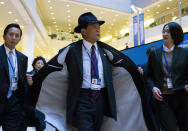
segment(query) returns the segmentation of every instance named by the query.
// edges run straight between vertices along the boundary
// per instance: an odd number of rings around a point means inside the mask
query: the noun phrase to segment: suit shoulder
[[[24,54],[19,51],[16,50],[16,51],[19,55],[20,56],[25,57],[23,58],[28,59],[28,57]]]
[[[75,48],[80,42],[81,44],[81,39],[80,41],[74,42],[59,50],[59,54],[60,53],[66,48],[69,47],[69,49]]]

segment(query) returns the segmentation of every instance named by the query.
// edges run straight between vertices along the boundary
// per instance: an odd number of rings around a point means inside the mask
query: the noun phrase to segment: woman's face
[[[43,61],[42,60],[38,60],[35,64],[34,66],[35,70],[35,71],[39,71],[44,65]]]
[[[162,32],[163,41],[166,43],[173,43],[174,44],[173,40],[170,33],[169,27],[170,26],[166,25]]]

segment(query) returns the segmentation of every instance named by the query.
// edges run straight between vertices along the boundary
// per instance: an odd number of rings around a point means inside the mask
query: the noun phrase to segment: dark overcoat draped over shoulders
[[[74,121],[75,116],[74,112],[79,95],[79,90],[81,86],[82,82],[83,71],[82,52],[82,45],[83,41],[82,40],[75,42],[60,50],[58,54],[53,58],[33,77],[34,83],[34,87],[37,87],[36,90],[41,90],[41,92],[36,95],[38,102],[37,106],[46,116],[46,120],[56,126],[60,130],[64,130],[68,131],[72,129],[71,125]],[[102,128],[103,131],[112,131],[116,130],[121,131],[128,130],[137,131],[146,131],[148,130],[146,126],[143,114],[142,103],[141,97],[143,94],[144,84],[142,76],[138,73],[136,65],[125,55],[108,45],[102,42],[98,41],[97,43],[103,64],[106,67],[104,71],[105,79],[105,85],[107,86],[110,112],[106,113],[106,116]]]

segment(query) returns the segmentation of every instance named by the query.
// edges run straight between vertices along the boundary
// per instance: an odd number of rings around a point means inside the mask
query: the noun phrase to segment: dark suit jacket
[[[116,120],[117,115],[116,108],[116,104],[114,90],[112,80],[112,71],[111,66],[121,66],[125,68],[131,74],[140,94],[142,94],[143,86],[143,80],[141,76],[138,72],[137,70],[137,66],[126,56],[113,48],[99,41],[97,43],[101,57],[103,65],[103,66],[105,85],[107,89],[109,104],[109,111],[104,114],[115,119]],[[69,73],[68,75],[69,85],[67,97],[67,106],[66,104],[67,110],[66,114],[67,116],[67,122],[73,124],[75,121],[75,110],[79,99],[81,84],[82,86],[83,76],[83,70],[82,49],[82,45],[83,41],[81,40],[76,42],[69,45],[69,50],[67,54],[66,53],[66,57],[65,61],[67,65],[67,69]],[[64,65],[60,65],[57,60],[59,55],[66,48],[62,48],[57,55],[53,58],[33,77],[34,85],[39,91],[38,85],[41,85],[41,81],[50,73],[56,71],[60,71]],[[113,61],[110,62],[107,57],[103,49],[106,49],[113,53]]]
[[[185,85],[187,85],[188,83],[188,50],[184,48],[179,47],[175,47],[174,50],[172,60],[172,64],[170,68],[172,80],[173,88],[174,91],[185,91]],[[162,46],[159,48],[158,48],[150,53],[150,57],[149,58],[147,68],[147,80],[148,86],[152,89],[154,86],[160,88],[158,89],[163,90],[163,77],[164,72],[162,64]]]
[[[0,119],[2,114],[7,100],[7,96],[10,84],[9,75],[9,69],[8,64],[7,57],[4,45],[1,45],[0,48]],[[28,59],[25,55],[20,52],[16,50],[17,59],[18,71],[18,88],[15,93],[15,94],[18,99],[21,105],[22,103],[22,106],[24,102],[24,98],[27,90],[27,82],[25,74],[26,74],[27,69],[27,65]]]
[[[79,101],[80,89],[82,84],[83,78],[83,69],[82,50],[82,41],[79,41],[70,45],[70,48],[67,54],[65,62],[66,62],[68,71],[69,73],[69,85],[67,97],[67,119],[68,123],[70,123],[74,122],[75,116],[75,110],[77,105],[78,99]],[[111,117],[112,117],[116,119],[116,107],[115,96],[112,81],[112,76],[111,65],[104,54],[104,51],[101,49],[99,44],[98,43],[99,50],[103,64],[103,68],[105,84],[109,97],[108,96],[110,108],[110,113],[106,113]],[[37,74],[41,75],[40,71],[41,72],[44,72],[45,69],[45,67],[41,69]],[[48,63],[49,64],[52,62],[54,66],[54,62],[58,63],[52,59],[53,60]],[[59,51],[62,52],[63,50],[63,49]],[[38,78],[39,80],[39,77],[37,77],[36,82]],[[48,71],[50,70],[46,71],[45,72],[50,72]],[[35,84],[35,79],[33,79],[34,81]]]

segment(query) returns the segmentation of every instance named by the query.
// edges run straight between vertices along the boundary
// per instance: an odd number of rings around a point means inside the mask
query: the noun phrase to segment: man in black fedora
[[[137,66],[126,56],[121,53],[115,49],[104,43],[99,41],[100,37],[100,26],[105,23],[103,21],[97,20],[96,16],[91,13],[92,12],[88,12],[81,15],[78,20],[78,26],[73,30],[76,32],[82,34],[83,39],[76,42],[72,43],[66,47],[60,50],[58,54],[47,63],[32,79],[35,86],[40,85],[43,80],[51,73],[56,71],[67,70],[63,72],[68,72],[67,75],[68,76],[65,82],[64,79],[65,75],[61,77],[63,83],[68,81],[68,85],[66,99],[66,119],[67,123],[78,128],[78,131],[100,131],[104,116],[107,116],[117,120],[117,116],[115,94],[113,85],[112,70],[115,71],[114,76],[116,76],[120,73],[128,74],[133,80],[132,85],[137,87],[131,87],[141,94],[142,94],[143,82],[141,76],[137,70]],[[124,70],[116,71],[120,69],[115,67],[125,68]],[[133,121],[133,128],[137,122]],[[135,109],[141,110],[138,105]],[[140,126],[145,126],[144,121]],[[62,89],[64,91],[66,85],[64,85]],[[139,99],[134,99],[137,101],[133,103],[137,103]],[[120,105],[125,107],[127,105]],[[50,99],[49,96],[48,94],[48,99]],[[145,127],[140,128],[145,129]],[[140,114],[135,114],[139,115],[140,118]],[[47,82],[51,82],[50,80]],[[32,84],[32,80],[30,83]],[[120,85],[124,87],[124,85]],[[63,108],[63,106],[59,108]],[[141,116],[143,121],[143,117]],[[142,119],[136,120],[138,121]]]

